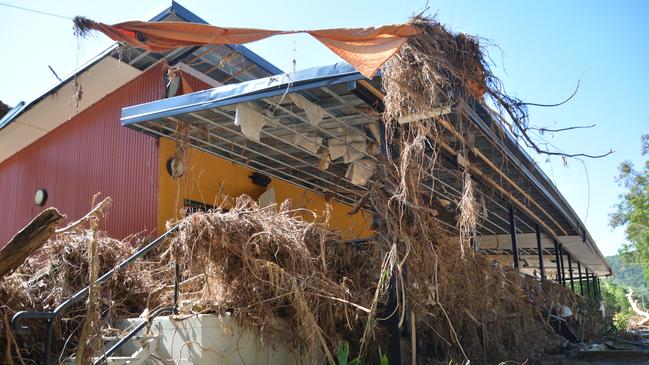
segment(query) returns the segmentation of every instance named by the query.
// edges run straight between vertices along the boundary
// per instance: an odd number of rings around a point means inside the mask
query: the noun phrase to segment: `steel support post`
[[[557,282],[561,283],[561,268],[560,253],[558,241],[554,240],[555,257],[556,267],[556,273],[557,271],[556,278]]]
[[[559,244],[559,257],[561,270],[560,275],[561,283],[565,288],[566,284],[565,269],[565,264],[563,258],[563,249],[561,244]]]
[[[517,244],[516,228],[515,219],[515,215],[513,206],[510,206],[509,210],[510,230],[512,250],[512,254],[514,263],[514,268],[518,270],[520,265],[519,260],[519,254]]]
[[[569,272],[570,286],[572,291],[575,292],[574,281],[574,280],[571,255],[568,253],[567,252],[568,262],[568,268]]]
[[[541,242],[541,234],[539,225],[537,224],[535,227],[536,235],[537,249],[538,253],[539,267],[541,279],[545,281],[546,277],[543,258],[543,250]]]
[[[583,281],[582,276],[581,266],[580,262],[577,261],[578,274],[580,293],[580,295],[584,295]]]

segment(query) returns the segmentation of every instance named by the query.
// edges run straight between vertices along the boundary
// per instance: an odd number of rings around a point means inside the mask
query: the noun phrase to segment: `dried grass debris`
[[[7,335],[14,330],[8,327],[13,315],[20,310],[50,311],[81,289],[87,286],[89,277],[88,246],[93,232],[83,229],[73,231],[57,234],[13,273],[0,281],[0,318],[7,318],[6,322],[0,321],[0,359],[12,359],[18,363],[20,358],[36,360],[38,363],[42,358],[42,348],[45,325],[44,321],[32,320],[28,324],[33,330],[28,334],[15,334],[15,346],[8,346],[14,339]],[[119,272],[109,281],[99,288],[100,310],[102,323],[105,328],[116,319],[137,316],[147,307],[156,308],[160,302],[160,296],[149,296],[152,286],[161,284],[153,276],[155,264],[150,267],[131,267]],[[86,306],[84,302],[79,302],[64,313],[61,321],[55,325],[55,339],[60,339],[53,344],[64,357],[74,352],[81,327],[84,321]],[[112,239],[101,232],[96,236],[98,264],[98,272],[103,273],[111,269],[134,252],[134,248],[127,242]]]
[[[354,330],[367,314],[368,309],[359,303],[367,303],[373,287],[370,279],[377,272],[371,261],[371,255],[375,249],[368,243],[362,246],[345,243],[339,234],[326,230],[322,223],[309,222],[301,218],[303,214],[314,215],[311,211],[290,208],[290,204],[260,208],[248,197],[242,196],[236,200],[236,204],[231,210],[192,214],[180,222],[179,233],[172,243],[179,261],[183,264],[183,278],[202,276],[188,289],[183,290],[180,300],[190,303],[182,309],[186,312],[218,312],[230,311],[243,327],[254,330],[264,341],[269,342],[282,337],[295,351],[313,356],[319,352],[329,353]],[[327,271],[323,270],[322,259],[326,262]],[[326,255],[320,251],[326,246]]]

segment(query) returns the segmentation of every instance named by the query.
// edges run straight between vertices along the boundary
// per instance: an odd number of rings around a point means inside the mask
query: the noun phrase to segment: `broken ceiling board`
[[[361,80],[380,90],[380,80],[366,80],[347,65],[336,64],[217,88],[123,109],[122,124],[149,134],[174,137],[176,120],[181,119],[197,129],[192,134],[192,144],[205,151],[307,189],[352,205],[366,193],[363,185],[370,181],[372,177],[359,176],[356,161],[375,160],[382,153],[379,144],[385,136],[378,116],[367,111],[376,100],[367,100],[367,93],[356,92]],[[531,165],[526,154],[505,135],[500,137],[494,131],[488,110],[477,104],[462,103],[448,110],[435,111],[452,125],[464,120],[462,135],[474,142],[475,148],[462,155],[460,166],[477,170],[476,177],[482,212],[478,230],[482,247],[510,247],[509,226],[509,208],[515,204],[519,245],[522,250],[536,248],[535,229],[537,224],[549,230],[543,234],[543,247],[553,251],[553,242],[548,237],[565,232],[569,236],[581,231],[578,219],[546,177]],[[459,201],[463,186],[455,152],[437,159],[437,168],[430,171],[423,185],[435,196],[450,202]],[[266,119],[258,140],[247,137],[234,124],[236,105],[253,102]],[[451,235],[457,234],[455,204],[449,204],[451,211],[436,217],[445,231]],[[586,255],[594,244],[590,238],[585,247],[565,248],[575,256]],[[311,103],[322,109],[320,114],[327,114],[320,122],[315,123],[319,118],[307,113]],[[595,252],[594,258],[602,268],[608,267],[601,253]],[[454,135],[449,128],[442,128],[441,133],[450,140]],[[499,189],[481,181],[481,176],[487,176]],[[322,142],[315,140],[306,143],[304,136],[322,138]],[[459,140],[452,147],[462,151]],[[411,120],[426,118],[431,115],[420,115]],[[446,209],[441,206],[433,209],[442,212]]]

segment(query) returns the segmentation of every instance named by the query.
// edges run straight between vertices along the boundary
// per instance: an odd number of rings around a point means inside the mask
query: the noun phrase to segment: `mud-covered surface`
[[[649,364],[649,330],[645,329],[629,331],[597,343],[587,344],[570,344],[560,354],[546,358],[544,363],[553,364],[599,365],[638,364]]]

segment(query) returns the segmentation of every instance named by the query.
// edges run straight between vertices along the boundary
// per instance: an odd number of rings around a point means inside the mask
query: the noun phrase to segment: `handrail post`
[[[175,266],[174,281],[174,286],[173,307],[173,314],[178,314],[178,303],[179,295],[180,269],[180,265],[178,259],[176,258]]]
[[[52,336],[53,332],[53,325],[54,323],[53,318],[49,318],[47,322],[46,333],[44,344],[44,362],[43,360],[44,365],[50,365],[51,355]]]

